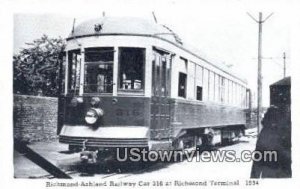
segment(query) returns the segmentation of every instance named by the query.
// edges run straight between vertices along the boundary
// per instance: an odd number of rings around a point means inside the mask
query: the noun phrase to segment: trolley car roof
[[[147,20],[141,18],[127,17],[104,17],[93,19],[83,22],[74,28],[70,35],[68,36],[67,40],[71,40],[75,38],[80,38],[85,37],[105,35],[130,35],[156,37],[169,42],[180,48],[181,48],[197,57],[219,69],[231,75],[241,81],[247,83],[246,79],[236,76],[239,74],[232,74],[225,65],[217,61],[212,58],[208,58],[204,53],[193,47],[183,43],[179,36],[171,30],[171,29],[164,25],[158,24],[153,21]]]
[[[160,37],[176,43],[180,43],[181,41],[177,35],[171,30],[167,27],[163,25],[157,24],[152,21],[146,20],[139,18],[126,17],[122,18],[112,17],[105,17],[101,18],[89,20],[78,25],[72,32],[67,39],[77,38],[75,37],[82,37],[98,35],[118,34],[129,35],[145,35],[158,36]],[[100,25],[101,28],[100,31],[96,31],[96,27]]]

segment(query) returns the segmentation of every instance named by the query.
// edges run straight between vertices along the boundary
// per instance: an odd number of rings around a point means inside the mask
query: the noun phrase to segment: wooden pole
[[[249,17],[259,24],[258,41],[258,68],[257,87],[257,128],[258,134],[260,133],[261,129],[261,125],[262,101],[262,24],[269,18],[274,14],[272,13],[270,14],[263,20],[262,16],[263,17],[261,12],[259,12],[259,20],[257,20],[249,13],[247,13]]]
[[[263,13],[259,12],[259,18],[258,22],[259,26],[258,39],[258,69],[257,86],[258,95],[257,98],[257,127],[258,133],[260,133],[261,127],[261,120],[262,102],[262,64],[261,60],[262,48],[262,22],[263,24],[262,18],[262,14]]]

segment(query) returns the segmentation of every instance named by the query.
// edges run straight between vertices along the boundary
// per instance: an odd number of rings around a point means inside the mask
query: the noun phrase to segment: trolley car
[[[70,149],[85,149],[97,151],[127,147],[146,148],[150,150],[164,150],[193,148],[202,144],[214,144],[234,140],[244,132],[246,121],[245,111],[248,107],[249,97],[246,82],[232,73],[224,66],[208,59],[187,46],[169,27],[153,22],[136,18],[115,18],[105,17],[84,22],[73,29],[67,40],[65,59],[62,69],[64,90],[59,102],[59,139],[61,143],[69,144]]]

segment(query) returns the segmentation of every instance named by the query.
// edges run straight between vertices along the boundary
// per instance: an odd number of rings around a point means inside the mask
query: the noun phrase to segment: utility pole
[[[258,45],[258,75],[257,88],[258,94],[257,105],[258,103],[257,112],[257,124],[258,128],[257,129],[259,135],[261,128],[261,120],[262,102],[262,64],[261,60],[262,42],[262,14],[263,13],[259,12],[259,22],[258,20],[259,28]]]
[[[283,56],[283,60],[284,66],[283,75],[285,79],[286,76],[286,54],[284,51]]]
[[[262,25],[267,19],[271,17],[273,13],[272,13],[263,20],[263,17],[261,12],[259,12],[259,20],[256,20],[251,14],[247,13],[256,23],[258,23],[259,28],[258,35],[258,66],[257,85],[257,130],[258,134],[260,133],[261,129],[261,125],[262,101]]]

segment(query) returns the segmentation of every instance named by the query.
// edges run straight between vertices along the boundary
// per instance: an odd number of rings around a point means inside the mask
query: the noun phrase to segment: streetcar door
[[[164,139],[169,138],[171,134],[170,121],[170,87],[171,59],[171,55],[163,51],[153,49],[152,72],[152,87],[151,110],[151,139]]]

